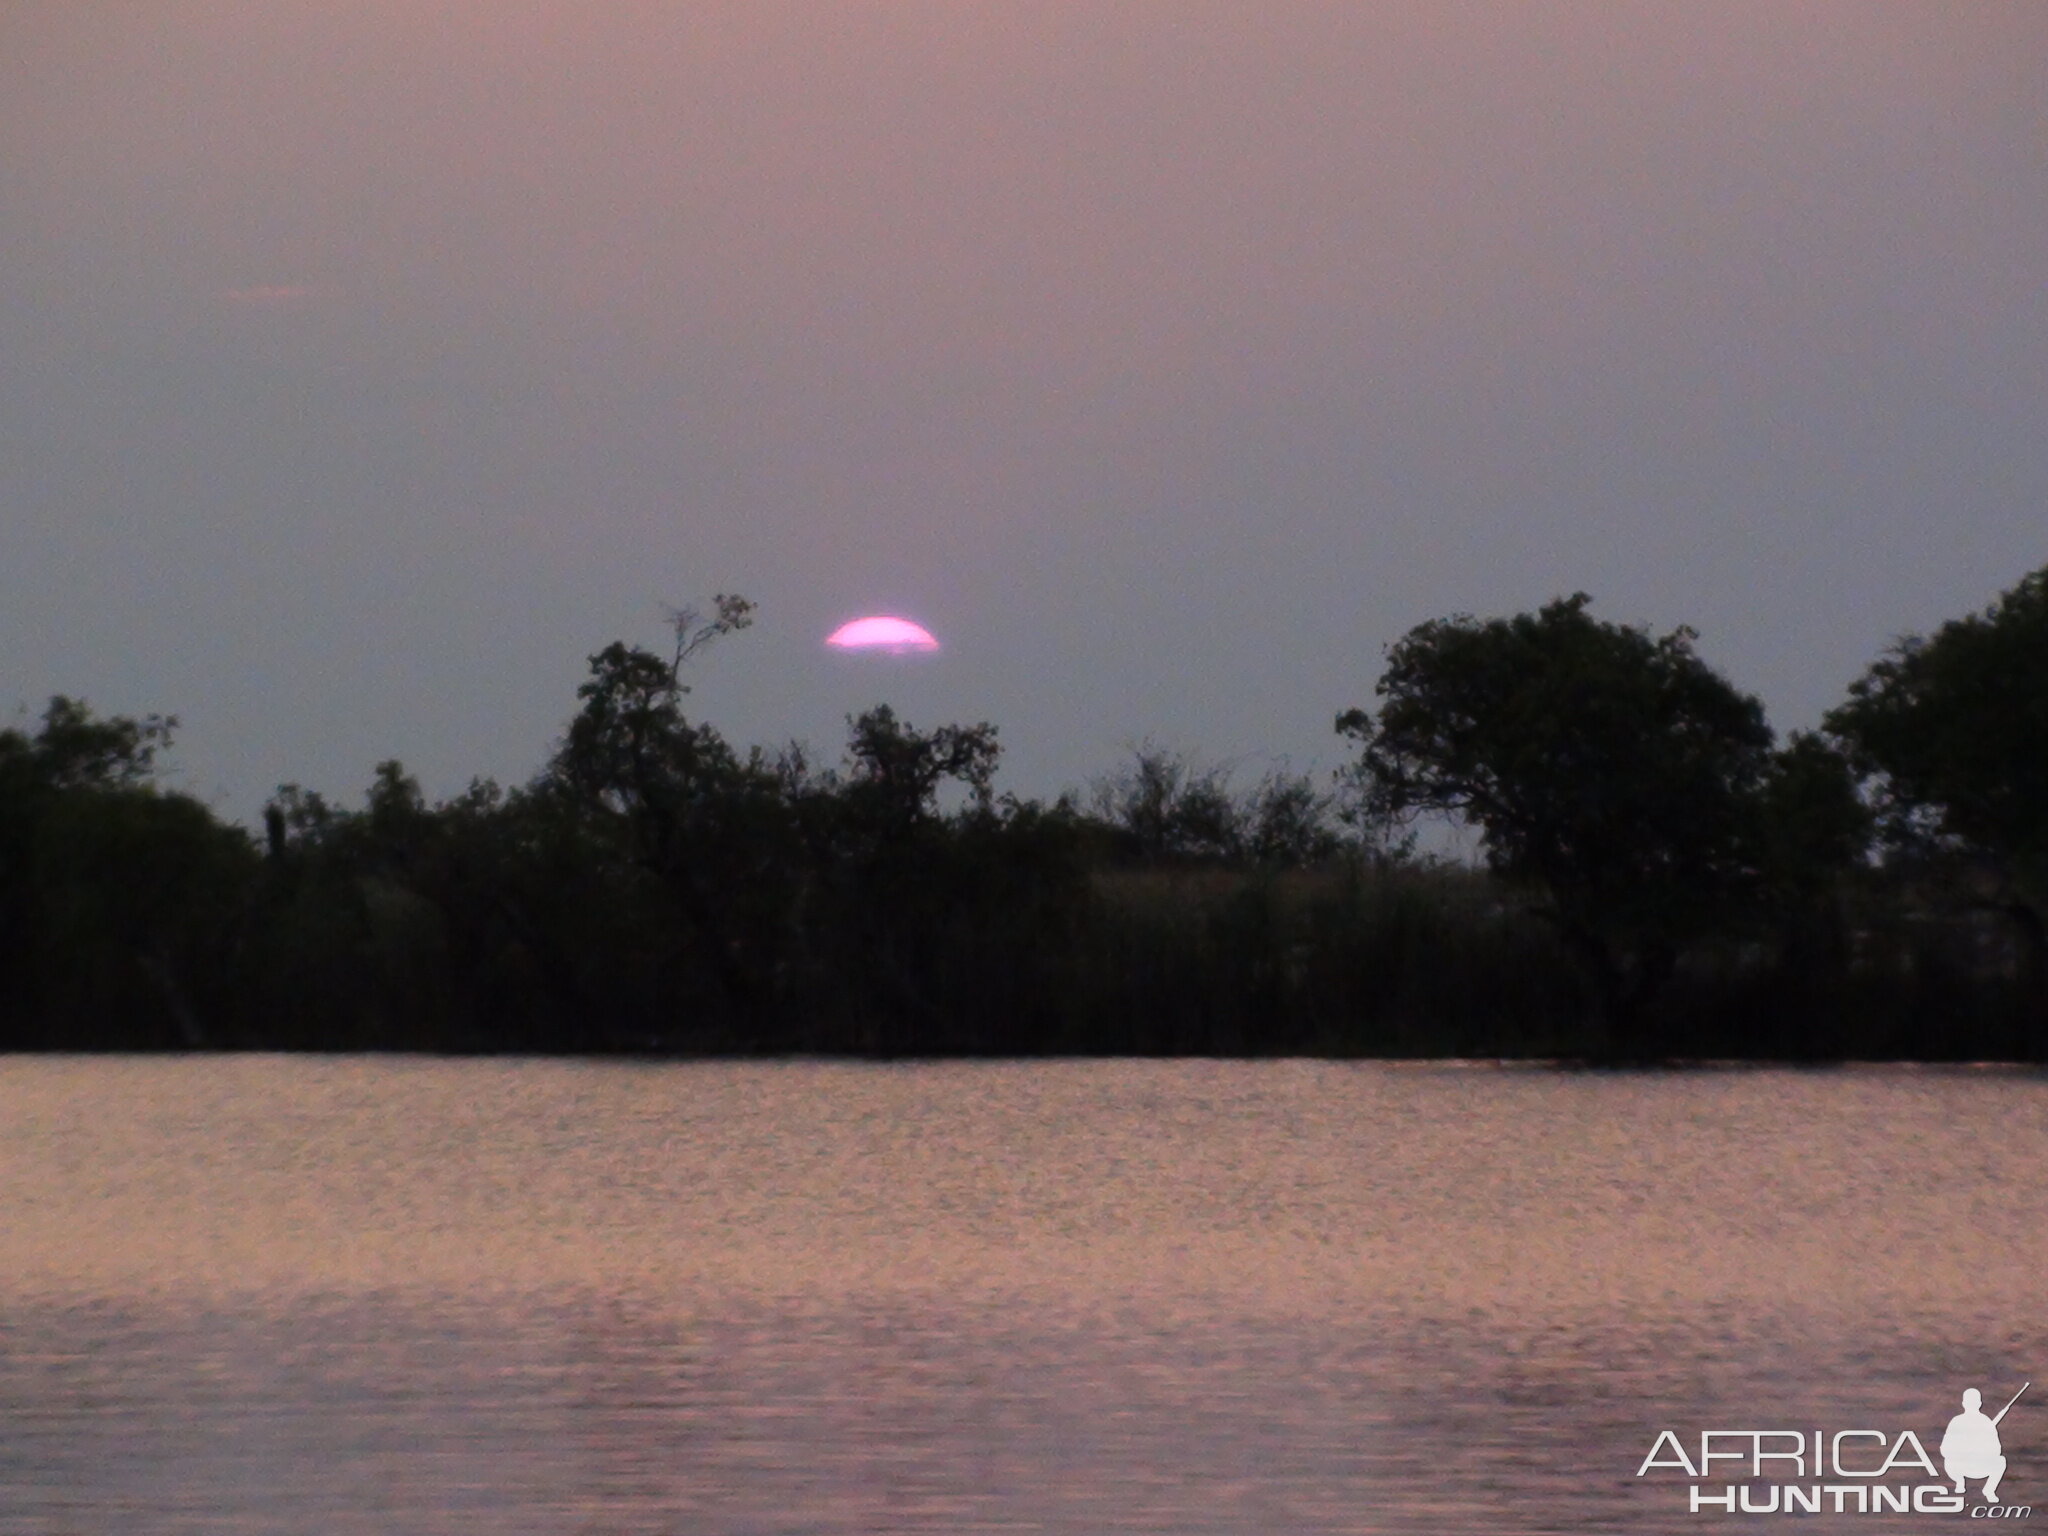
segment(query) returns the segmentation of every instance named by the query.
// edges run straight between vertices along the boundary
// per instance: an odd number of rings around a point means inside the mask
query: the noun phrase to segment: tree
[[[1000,756],[996,727],[985,722],[969,727],[949,724],[924,733],[898,718],[888,705],[877,706],[849,720],[848,757],[852,779],[840,792],[859,820],[885,839],[901,839],[929,822],[936,813],[938,789],[949,779],[966,787],[973,809],[986,813],[992,805],[993,780]]]
[[[1838,744],[1813,732],[1795,731],[1773,755],[1761,792],[1762,869],[1767,885],[1766,896],[1777,909],[1811,909],[1834,891],[1837,875],[1866,859],[1874,821],[1859,792],[1854,766]]]
[[[755,606],[744,598],[721,594],[715,600],[716,617],[705,623],[693,609],[673,610],[669,619],[676,643],[668,658],[616,641],[589,659],[591,678],[577,689],[582,706],[549,766],[548,775],[588,803],[628,819],[643,836],[667,835],[692,784],[727,773],[738,760],[716,731],[692,724],[682,715],[681,700],[690,690],[681,680],[682,665],[716,639],[749,627]]]
[[[682,665],[713,641],[750,625],[754,606],[742,598],[720,594],[709,622],[687,608],[669,615],[676,642],[668,657],[616,642],[590,658],[590,678],[577,690],[582,706],[532,793],[542,801],[565,804],[621,855],[668,894],[691,940],[687,969],[711,981],[728,1014],[756,1016],[768,1005],[789,904],[787,889],[796,876],[795,829],[777,772],[758,750],[741,757],[714,728],[688,720],[682,711]],[[674,1038],[698,1033],[693,1024]]]
[[[239,829],[222,825],[202,802],[164,789],[157,781],[157,754],[168,749],[177,721],[163,716],[97,718],[85,703],[59,695],[50,700],[37,731],[0,730],[0,972],[8,977],[0,1013],[0,1042],[93,1045],[170,1042],[212,1044],[222,998],[217,994],[254,871],[255,853]]]
[[[1097,819],[1116,828],[1131,851],[1145,860],[1169,857],[1224,859],[1237,856],[1244,847],[1244,814],[1230,793],[1228,769],[1199,767],[1186,756],[1148,742],[1135,749],[1130,763],[1090,785],[1090,804]]]
[[[2048,959],[2048,724],[2048,566],[2029,575],[1980,613],[1944,623],[1931,637],[1907,636],[1895,642],[1850,689],[1849,699],[1826,717],[1825,728],[1846,745],[1853,763],[1872,783],[1881,824],[1894,848],[1962,854],[1990,869],[1995,901],[2018,926],[2037,978]]]
[[[1114,829],[1122,845],[1138,857],[1246,860],[1268,869],[1303,867],[1334,857],[1344,845],[1331,821],[1333,797],[1317,790],[1311,780],[1278,767],[1266,773],[1250,791],[1234,792],[1228,767],[1201,767],[1189,758],[1148,741],[1134,751],[1130,763],[1090,783],[1089,804],[1095,820]]]
[[[1452,617],[1420,624],[1392,647],[1376,693],[1384,702],[1376,719],[1361,709],[1340,716],[1336,728],[1362,748],[1352,775],[1371,820],[1396,825],[1424,812],[1446,814],[1479,827],[1490,867],[1547,894],[1545,909],[1596,982],[1601,1013],[1610,1029],[1630,1024],[1670,972],[1683,944],[1712,930],[1762,891],[1766,789],[1773,776],[1773,735],[1758,700],[1736,690],[1695,655],[1693,631],[1682,628],[1663,636],[1593,619],[1583,592],[1511,618]]]
[[[29,739],[14,731],[0,732],[0,759],[25,773],[26,778],[50,789],[107,789],[139,787],[150,782],[156,770],[156,754],[169,748],[178,718],[151,714],[139,720],[119,716],[97,719],[85,702],[58,695],[49,699],[38,734]]]

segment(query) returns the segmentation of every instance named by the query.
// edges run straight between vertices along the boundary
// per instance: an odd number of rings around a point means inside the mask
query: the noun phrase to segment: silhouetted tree
[[[1243,851],[1252,862],[1265,867],[1300,868],[1325,862],[1345,850],[1345,840],[1333,822],[1335,796],[1317,789],[1308,777],[1277,769],[1265,775],[1241,803]]]
[[[969,727],[949,724],[923,733],[898,718],[888,705],[877,706],[849,720],[849,778],[840,791],[857,820],[885,838],[902,838],[935,817],[940,789],[949,780],[964,786],[974,808],[986,811],[992,803],[993,779],[1000,757],[996,727],[985,722]]]
[[[1795,731],[1772,755],[1761,789],[1761,867],[1771,905],[1778,911],[1801,909],[1834,891],[1842,873],[1865,860],[1874,830],[1872,813],[1859,794],[1856,773],[1848,757],[1836,743],[1813,732]]]
[[[169,747],[176,720],[164,716],[97,718],[82,701],[52,697],[35,734],[0,730],[0,968],[10,1013],[4,1033],[14,1041],[79,1046],[218,1043],[216,1020],[237,926],[255,869],[255,852],[239,829],[224,826],[197,799],[165,790],[156,780],[158,754]]]
[[[1344,844],[1332,821],[1334,796],[1318,791],[1308,778],[1279,769],[1267,773],[1252,789],[1241,793],[1233,790],[1229,768],[1198,766],[1192,759],[1147,741],[1133,752],[1131,761],[1116,772],[1094,780],[1089,789],[1089,808],[1099,821],[1114,829],[1127,853],[1140,859],[1183,858],[1223,862],[1244,860],[1264,868],[1302,867],[1331,858]]]
[[[1090,806],[1097,817],[1121,833],[1129,853],[1143,860],[1167,857],[1225,859],[1241,854],[1245,840],[1244,815],[1230,792],[1228,770],[1200,767],[1186,756],[1148,742],[1134,750],[1131,761],[1115,773],[1096,779],[1090,787]]]
[[[1340,716],[1336,727],[1363,749],[1354,777],[1371,816],[1393,823],[1423,812],[1447,813],[1479,827],[1491,867],[1548,893],[1547,912],[1593,976],[1609,1028],[1627,1027],[1669,975],[1682,945],[1720,925],[1736,905],[1756,899],[1762,885],[1762,794],[1771,774],[1773,737],[1759,701],[1736,690],[1695,655],[1690,629],[1659,636],[1592,618],[1583,593],[1509,619],[1447,618],[1420,624],[1392,647],[1376,693],[1384,701],[1376,718],[1359,709]]]
[[[1826,717],[1826,728],[1846,744],[1856,767],[1871,778],[1882,828],[1897,851],[1964,855],[1991,873],[1991,897],[2021,932],[2036,983],[2048,968],[2048,767],[2048,567],[2033,572],[1981,612],[1945,623],[1930,637],[1902,637],[1851,687],[1849,699]]]
[[[804,993],[858,1051],[886,1055],[960,1049],[969,1035],[948,994],[976,969],[970,952],[1003,932],[1003,914],[991,909],[992,875],[1008,850],[992,786],[1001,751],[993,725],[947,726],[921,732],[883,704],[850,719],[844,771],[805,776],[789,790],[807,843],[808,863],[798,921],[802,931]],[[965,791],[966,803],[948,815],[940,799],[949,782]]]
[[[25,738],[15,731],[0,733],[0,754],[12,761],[20,761],[34,780],[51,789],[100,789],[133,788],[149,783],[157,770],[156,755],[167,748],[179,723],[176,717],[151,714],[139,720],[126,717],[97,718],[86,703],[57,694],[50,699],[35,737]]]
[[[671,615],[676,645],[667,658],[616,641],[590,659],[590,679],[577,690],[582,706],[534,792],[566,805],[624,860],[660,884],[692,940],[684,965],[695,979],[677,987],[680,1011],[667,1038],[696,1039],[735,1020],[761,1019],[772,1000],[788,913],[801,862],[782,775],[758,748],[741,757],[712,726],[691,722],[683,715],[681,665],[714,640],[749,626],[754,606],[743,598],[721,595],[708,623],[687,609]]]

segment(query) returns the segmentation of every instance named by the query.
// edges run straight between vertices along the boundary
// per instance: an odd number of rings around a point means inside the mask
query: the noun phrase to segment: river
[[[1870,1510],[1870,1487],[1927,1488],[1905,1463],[1859,1480],[1911,1430],[1931,1458],[1966,1386],[1995,1408],[2048,1364],[2048,1078],[1999,1068],[1580,1072],[1482,1065],[1174,1062],[640,1064],[265,1057],[0,1059],[0,1534],[471,1533],[1737,1531],[1783,1520],[1688,1506],[1694,1490],[1840,1487],[1816,1527],[1887,1533],[1985,1517],[1975,1483],[1958,1511]],[[1850,1433],[1832,1468],[1737,1462],[1692,1477],[1657,1442],[1666,1428],[1689,1460],[1704,1430]],[[2004,1509],[2048,1519],[2048,1379],[2003,1418]]]

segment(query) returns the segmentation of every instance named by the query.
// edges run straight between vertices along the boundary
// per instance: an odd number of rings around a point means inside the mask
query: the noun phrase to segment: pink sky
[[[522,777],[568,712],[582,657],[616,636],[659,642],[661,606],[737,589],[761,603],[761,623],[709,661],[697,701],[742,740],[804,735],[828,747],[874,681],[821,668],[815,638],[847,612],[914,612],[948,641],[943,659],[900,683],[913,718],[1000,721],[1018,789],[1049,794],[1149,736],[1219,756],[1334,761],[1333,714],[1369,699],[1382,645],[1428,616],[1518,609],[1585,587],[1611,617],[1699,627],[1704,651],[1789,725],[1810,723],[1890,635],[1980,604],[2042,559],[2048,381],[2047,11],[2032,3],[1402,4],[525,4],[239,0],[118,7],[24,0],[0,18],[0,392],[0,626],[18,703],[58,690],[184,715],[192,785],[245,813],[283,777],[349,792],[391,754],[450,791],[475,771]]]

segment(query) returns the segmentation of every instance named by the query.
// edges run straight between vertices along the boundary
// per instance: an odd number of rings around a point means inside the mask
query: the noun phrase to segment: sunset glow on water
[[[2048,1360],[2037,1300],[2048,1257],[2041,1081],[2024,1073],[1877,1069],[1624,1075],[1446,1065],[1115,1061],[908,1066],[79,1058],[0,1063],[0,1413],[8,1428],[0,1532],[525,1534],[574,1530],[1204,1532],[1701,1531],[1672,1476],[1635,1477],[1657,1426],[1912,1424],[1931,1445],[1965,1384],[2011,1392]],[[2015,1499],[2048,1478],[2048,1418],[2023,1399],[2003,1426]],[[1873,1515],[1858,1530],[1925,1529]]]

